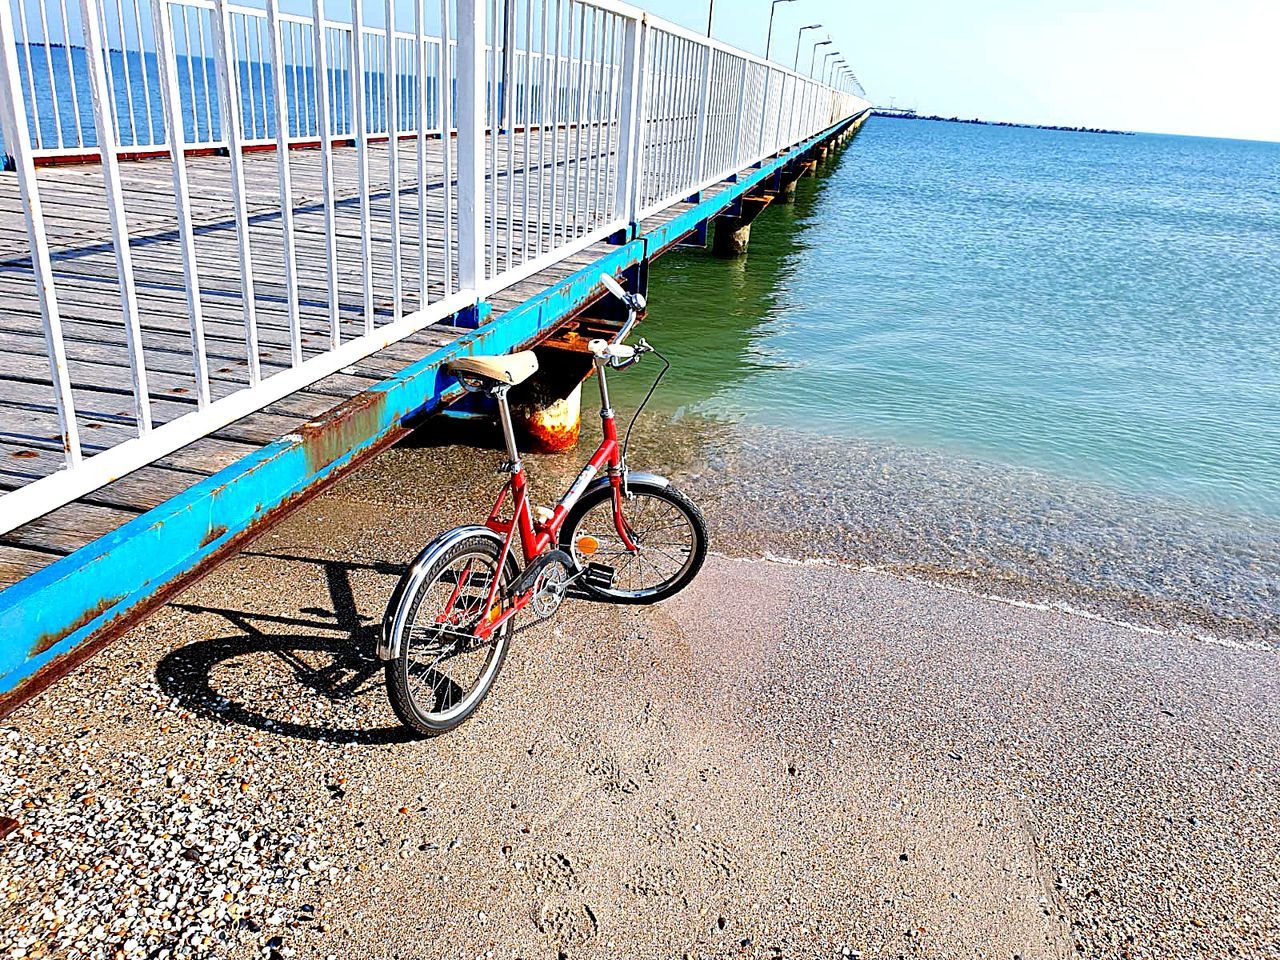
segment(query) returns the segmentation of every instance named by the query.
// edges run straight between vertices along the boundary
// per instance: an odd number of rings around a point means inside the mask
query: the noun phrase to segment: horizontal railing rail
[[[30,321],[11,332],[26,356],[23,404],[40,423],[22,436],[36,449],[30,474],[0,482],[0,532],[8,531],[293,393],[568,256],[866,109],[858,89],[831,86],[611,0],[452,0],[406,7],[384,0],[370,26],[362,0],[353,0],[350,21],[335,21],[313,0],[310,15],[217,0],[0,0],[0,182],[21,200],[27,243],[0,255],[0,274]],[[67,226],[65,184],[45,164],[92,159],[98,172],[76,180],[74,229]],[[102,391],[129,398],[128,414],[99,414]]]

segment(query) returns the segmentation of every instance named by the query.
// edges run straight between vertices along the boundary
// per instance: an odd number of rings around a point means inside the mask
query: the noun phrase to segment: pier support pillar
[[[780,203],[791,204],[795,202],[797,185],[798,181],[806,172],[806,166],[802,163],[792,165],[785,168],[780,172],[776,198]]]
[[[582,384],[591,371],[591,356],[585,354],[555,349],[535,348],[539,363],[539,373],[512,392],[512,414],[515,425],[525,436],[525,446],[535,453],[554,453],[571,449],[577,445],[581,428],[581,400]]]
[[[718,257],[732,258],[746,253],[749,245],[751,228],[751,224],[771,200],[766,196],[749,196],[742,198],[735,206],[736,212],[717,217],[713,245],[713,254]]]

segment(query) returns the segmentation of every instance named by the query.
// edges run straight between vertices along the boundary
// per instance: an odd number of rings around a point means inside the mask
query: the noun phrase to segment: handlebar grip
[[[600,280],[608,292],[619,299],[625,302],[627,301],[627,294],[624,288],[619,284],[615,278],[608,274],[601,274]]]
[[[602,339],[594,339],[589,342],[588,347],[591,353],[598,358],[629,360],[636,355],[636,348],[630,345],[618,343],[610,343]]]

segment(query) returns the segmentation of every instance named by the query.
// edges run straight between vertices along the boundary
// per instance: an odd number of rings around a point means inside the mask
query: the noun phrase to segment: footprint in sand
[[[561,953],[584,946],[596,937],[598,930],[598,923],[594,912],[589,904],[558,898],[553,898],[544,902],[534,915],[533,920],[539,932],[548,938]]]
[[[533,857],[527,867],[528,876],[538,886],[545,889],[569,892],[577,887],[577,873],[571,861],[563,853],[543,851]]]
[[[632,872],[624,884],[624,888],[634,895],[644,898],[671,896],[681,893],[682,883],[673,868],[653,863],[645,863]]]
[[[701,839],[698,844],[698,849],[703,862],[717,874],[724,879],[733,879],[740,873],[738,858],[727,844],[713,839]]]
[[[592,760],[587,767],[588,772],[602,781],[602,787],[606,793],[618,797],[629,796],[638,792],[641,787],[640,781],[625,771],[614,757],[606,755]]]

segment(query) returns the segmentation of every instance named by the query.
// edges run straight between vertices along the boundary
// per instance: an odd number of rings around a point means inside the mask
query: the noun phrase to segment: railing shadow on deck
[[[250,727],[278,737],[352,745],[374,745],[404,742],[415,738],[399,724],[371,727],[343,724],[342,720],[358,720],[364,710],[332,710],[332,725],[271,716],[266,701],[252,699],[250,691],[261,686],[261,677],[283,669],[295,682],[336,707],[372,698],[381,706],[384,696],[382,663],[374,656],[379,622],[359,612],[350,580],[353,571],[368,571],[397,577],[405,570],[404,564],[351,562],[275,553],[246,552],[243,556],[322,566],[333,609],[305,605],[293,616],[184,603],[173,604],[176,609],[195,614],[215,614],[226,619],[237,632],[201,640],[168,653],[157,665],[156,678],[162,690],[194,714],[223,724]],[[237,690],[215,685],[214,675],[219,666],[235,659],[251,659],[247,681]],[[284,632],[272,632],[271,627],[283,628]]]

